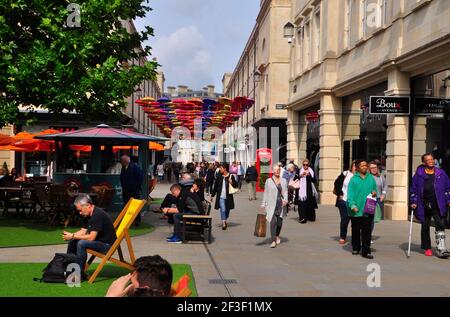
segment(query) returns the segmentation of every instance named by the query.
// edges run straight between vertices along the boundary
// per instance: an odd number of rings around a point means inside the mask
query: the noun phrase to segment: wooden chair
[[[182,239],[185,244],[187,240],[186,237],[187,233],[198,232],[203,235],[204,241],[210,244],[212,239],[212,233],[211,235],[212,227],[212,218],[210,214],[212,206],[210,202],[204,201],[204,209],[205,215],[183,215],[182,230]]]
[[[92,284],[95,280],[103,268],[105,264],[109,261],[119,266],[130,270],[134,270],[135,257],[129,234],[129,229],[137,216],[140,213],[146,202],[145,200],[131,199],[124,208],[117,218],[114,223],[117,239],[106,254],[101,253],[87,248],[87,253],[92,255],[86,264],[85,271],[86,273],[96,256],[102,259],[102,260],[91,277],[90,277],[88,282]],[[131,262],[125,262],[120,245],[124,237],[127,243],[128,250]],[[118,251],[119,259],[114,258],[112,257],[116,251]]]
[[[189,297],[192,295],[192,291],[190,290],[188,286],[190,281],[190,279],[189,275],[185,274],[178,281],[173,284],[172,283],[171,296],[174,297]]]

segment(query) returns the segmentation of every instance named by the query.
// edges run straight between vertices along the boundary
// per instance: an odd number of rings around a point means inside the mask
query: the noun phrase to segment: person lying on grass
[[[113,282],[107,292],[106,297],[170,297],[173,274],[172,269],[169,263],[158,255],[141,257],[135,261],[135,271],[131,273],[121,277]]]
[[[107,253],[110,248],[114,243],[116,239],[116,234],[113,222],[109,214],[108,214],[102,209],[94,205],[90,196],[86,194],[81,194],[75,199],[74,204],[78,212],[83,218],[83,225],[82,229],[75,233],[64,231],[62,236],[63,240],[68,241],[68,246],[67,253],[71,254],[75,254],[82,273],[82,279],[84,280],[88,277],[83,273],[87,257],[86,249],[91,249],[103,253]]]

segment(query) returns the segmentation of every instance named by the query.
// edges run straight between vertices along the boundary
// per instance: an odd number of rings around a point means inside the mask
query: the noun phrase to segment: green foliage
[[[147,25],[145,32],[130,34],[124,27],[122,21],[143,17],[151,8],[145,5],[149,1],[135,0],[78,0],[73,2],[80,5],[80,27],[68,27],[66,21],[73,22],[67,7],[70,0],[0,0],[0,126],[17,122],[19,104],[29,109],[39,106],[57,115],[61,114],[64,110],[75,111],[83,115],[86,120],[114,120],[119,118],[122,110],[126,105],[124,98],[131,95],[135,87],[145,79],[155,79],[157,65],[155,61],[142,62],[144,58],[150,56],[150,47],[141,48],[141,43],[153,35],[153,29]],[[26,118],[30,122],[36,119],[31,115]]]

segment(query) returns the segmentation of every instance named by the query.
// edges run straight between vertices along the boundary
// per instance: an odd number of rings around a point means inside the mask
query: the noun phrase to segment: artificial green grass
[[[64,244],[68,242],[63,241],[61,237],[63,231],[75,232],[81,228],[79,227],[73,227],[65,228],[62,226],[51,226],[46,223],[36,223],[34,219],[24,218],[25,219],[11,218],[0,218],[0,248],[11,247],[36,246]],[[152,225],[142,222],[139,227],[132,226],[130,229],[130,234],[132,237],[150,233],[155,229]]]
[[[56,284],[52,283],[42,283],[33,281],[33,278],[41,278],[43,270],[47,264],[39,263],[0,263],[0,297],[104,297],[109,287],[114,280],[121,276],[128,274],[128,270],[113,265],[107,264],[101,272],[93,284],[86,282],[81,283],[81,287],[70,287],[65,284],[61,283]],[[192,292],[191,298],[198,296],[192,272],[190,265],[184,264],[172,264],[173,272],[173,281],[176,281],[185,274],[189,274],[191,278],[189,287]],[[92,274],[98,264],[93,264],[88,273]]]

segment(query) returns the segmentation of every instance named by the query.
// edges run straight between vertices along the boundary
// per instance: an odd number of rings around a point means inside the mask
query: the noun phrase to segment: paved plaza
[[[273,250],[269,248],[269,240],[252,236],[262,194],[258,194],[258,201],[248,201],[246,192],[235,195],[236,210],[232,211],[228,230],[221,231],[219,211],[213,211],[213,243],[208,245],[198,242],[191,242],[186,245],[169,245],[164,241],[173,228],[157,214],[147,212],[144,219],[155,226],[155,231],[148,235],[132,238],[137,256],[159,254],[173,263],[186,263],[191,265],[200,297],[221,296],[227,297],[256,296],[404,296],[450,296],[450,260],[424,257],[420,249],[420,225],[414,223],[412,254],[410,259],[406,258],[409,227],[409,222],[384,221],[376,225],[374,236],[374,260],[368,260],[358,256],[352,256],[350,243],[344,246],[338,245],[339,217],[337,209],[333,206],[321,206],[318,211],[317,222],[302,225],[297,222],[297,213],[291,212],[285,220],[282,235],[282,244]],[[56,252],[65,252],[65,245],[0,249],[0,262],[48,262]],[[370,273],[366,269],[370,263],[379,264],[381,269],[381,288],[369,288],[366,281]],[[165,184],[159,186],[151,196],[155,197],[163,197],[168,191],[169,186]],[[222,280],[235,280],[225,285]]]

